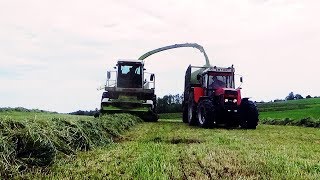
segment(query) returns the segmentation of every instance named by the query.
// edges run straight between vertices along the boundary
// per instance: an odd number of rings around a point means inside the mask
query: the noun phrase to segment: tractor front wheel
[[[213,127],[216,123],[215,122],[215,115],[214,106],[212,101],[208,99],[207,99],[200,101],[200,103],[198,105],[197,114],[198,120],[198,124],[200,127],[207,128]]]
[[[241,128],[248,129],[256,129],[256,127],[258,124],[259,119],[258,118],[259,115],[257,107],[255,103],[246,99],[243,99],[241,102],[240,108],[241,124],[240,123]]]

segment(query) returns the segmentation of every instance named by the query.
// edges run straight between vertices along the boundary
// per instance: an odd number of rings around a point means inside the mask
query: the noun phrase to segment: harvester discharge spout
[[[208,57],[203,47],[200,45],[196,43],[184,43],[182,44],[176,44],[163,47],[155,49],[144,54],[140,57],[139,58],[138,60],[142,60],[142,61],[148,57],[156,53],[167,50],[177,48],[186,47],[190,47],[195,48],[199,50],[204,54],[205,60],[205,67],[210,67],[210,62]]]

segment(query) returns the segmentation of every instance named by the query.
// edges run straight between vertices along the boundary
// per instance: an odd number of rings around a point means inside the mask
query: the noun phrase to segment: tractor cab
[[[234,70],[233,66],[232,66],[228,68],[223,68],[214,66],[207,69],[197,76],[197,78],[202,86],[203,87],[212,90],[216,90],[220,88],[235,88],[234,77]]]
[[[201,89],[198,89],[202,91],[203,91],[202,95],[214,98],[218,98],[222,102],[220,103],[225,103],[229,101],[235,102],[235,103],[239,101],[240,104],[240,90],[235,88],[234,74],[235,70],[233,66],[226,68],[218,67],[214,66],[206,69],[200,74],[197,77],[201,85]]]

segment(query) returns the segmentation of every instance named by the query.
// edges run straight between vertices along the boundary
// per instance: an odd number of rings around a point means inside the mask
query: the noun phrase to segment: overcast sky
[[[320,1],[314,0],[176,0],[153,0],[93,0],[89,1],[77,0],[0,0],[0,107],[13,107],[20,106],[62,112],[93,109],[99,106],[102,91],[95,90],[105,82],[106,70],[112,68],[118,59],[136,59],[145,52],[160,47],[177,43],[193,42],[203,45],[212,64],[219,66],[235,66],[237,73],[244,76],[243,95],[256,100],[267,101],[278,98],[283,98],[292,91],[303,95],[320,96],[319,70],[320,50]],[[200,51],[192,48],[182,48],[153,55],[146,60],[147,71],[156,73],[156,93],[160,96],[170,93],[183,93],[184,73],[189,64],[203,65],[205,61]]]

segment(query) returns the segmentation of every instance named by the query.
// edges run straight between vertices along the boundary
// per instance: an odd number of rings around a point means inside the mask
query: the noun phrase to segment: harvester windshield
[[[126,88],[142,88],[142,64],[140,63],[123,62],[118,64],[118,76],[117,87]]]

